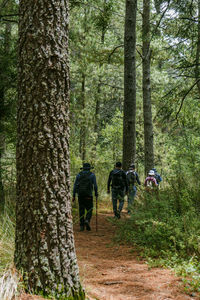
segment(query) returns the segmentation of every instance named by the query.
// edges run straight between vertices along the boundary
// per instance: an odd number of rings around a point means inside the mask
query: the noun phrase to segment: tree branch
[[[4,19],[0,19],[0,23],[1,21],[14,23],[18,24],[18,21],[14,20]]]
[[[108,63],[110,63],[111,57],[118,48],[123,47],[124,47],[124,44],[123,44],[116,46],[110,54],[109,53],[108,59]]]
[[[160,25],[161,22],[164,17],[164,16],[167,11],[169,7],[170,3],[171,0],[168,0],[168,3],[166,8],[162,14],[157,24],[156,23],[156,28],[154,30],[152,34],[151,40],[151,42],[157,30]]]
[[[182,108],[184,101],[187,96],[195,86],[196,84],[197,86],[197,84],[200,80],[199,78],[189,89],[186,93],[182,99],[181,104],[177,113],[176,114],[175,120],[177,120],[179,114]]]
[[[5,15],[0,15],[0,18],[9,17],[15,16],[19,16],[19,14],[7,14]]]

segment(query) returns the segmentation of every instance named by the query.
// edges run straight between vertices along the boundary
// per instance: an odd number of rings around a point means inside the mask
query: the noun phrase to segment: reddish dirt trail
[[[200,299],[197,295],[194,297],[185,294],[183,288],[180,278],[176,277],[171,271],[167,269],[155,268],[149,269],[145,261],[140,260],[136,252],[130,247],[123,245],[115,245],[112,240],[115,233],[116,227],[107,219],[112,216],[111,214],[101,213],[98,218],[98,233],[95,229],[95,216],[93,216],[91,224],[92,231],[79,232],[79,224],[74,224],[74,230],[76,250],[80,272],[81,281],[86,291],[88,300],[177,300]],[[46,300],[41,297],[24,294],[17,299],[24,300]],[[122,218],[126,217],[125,213]]]
[[[165,300],[172,299],[177,300],[196,299],[200,298],[186,295],[181,284],[181,279],[175,276],[170,270],[158,268],[148,269],[147,264],[143,261],[139,261],[137,253],[134,253],[130,247],[123,245],[117,245],[112,243],[112,239],[115,232],[115,226],[110,223],[107,218],[112,215],[104,214],[100,214],[98,220],[98,232],[95,231],[95,219],[94,215],[91,223],[92,231],[79,232],[79,225],[74,225],[76,251],[80,270],[81,281],[86,290],[89,299],[108,300]]]

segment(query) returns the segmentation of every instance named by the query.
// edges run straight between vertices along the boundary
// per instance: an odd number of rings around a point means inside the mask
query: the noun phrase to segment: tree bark
[[[83,164],[85,162],[86,156],[86,123],[85,125],[86,119],[86,113],[85,108],[86,104],[85,93],[85,75],[86,74],[82,73],[82,79],[81,96],[81,105],[82,117],[81,121],[80,136],[80,150],[79,150]]]
[[[199,94],[200,96],[200,83],[199,78],[200,80],[199,73],[199,68],[200,52],[200,0],[198,0],[198,32],[197,41],[196,58],[196,62],[195,75],[197,83],[197,86]]]
[[[17,166],[17,193],[16,216],[16,238],[15,261],[17,269],[22,270],[28,289],[35,293],[42,293],[46,295],[52,295],[57,299],[62,297],[66,299],[86,299],[80,283],[74,244],[70,197],[69,144],[69,76],[68,51],[68,1],[64,0],[57,1],[53,0],[20,0],[19,41],[19,84],[18,117]]]
[[[150,0],[143,0],[143,23],[142,27],[143,33],[143,45],[142,49],[143,55],[143,104],[144,126],[144,141],[145,163],[145,175],[152,168],[154,167],[154,160],[153,137],[153,124],[152,120],[151,99],[151,94],[150,71],[150,59],[151,61],[150,52]]]
[[[124,39],[124,107],[123,130],[123,167],[126,171],[130,164],[134,162],[135,158],[136,150],[136,132],[135,128],[136,118],[136,59],[135,55],[136,41],[136,18],[137,4],[137,0],[126,0],[125,30]]]
[[[3,178],[3,172],[2,159],[5,151],[6,145],[6,139],[5,134],[4,123],[6,118],[5,113],[5,87],[7,84],[8,78],[7,73],[8,59],[10,52],[10,48],[11,32],[12,26],[10,23],[6,23],[5,27],[4,42],[4,55],[5,55],[4,59],[6,59],[7,63],[3,70],[0,70],[0,78],[1,82],[0,93],[0,204],[2,208],[4,208],[5,202],[5,192]]]

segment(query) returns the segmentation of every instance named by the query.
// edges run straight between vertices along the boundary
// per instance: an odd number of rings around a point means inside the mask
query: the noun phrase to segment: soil
[[[167,269],[155,268],[149,268],[147,264],[139,257],[138,253],[131,248],[125,245],[118,245],[113,242],[113,238],[116,228],[114,224],[108,220],[114,216],[107,213],[101,213],[98,217],[98,231],[96,231],[95,216],[93,216],[91,224],[92,230],[80,232],[78,223],[74,225],[74,229],[76,250],[80,272],[81,282],[85,289],[88,300],[158,300],[177,300],[200,299],[197,294],[187,295],[184,290],[181,278],[175,276],[173,272]],[[43,298],[29,295],[22,295],[20,300],[41,300]],[[122,218],[127,217],[125,213]]]

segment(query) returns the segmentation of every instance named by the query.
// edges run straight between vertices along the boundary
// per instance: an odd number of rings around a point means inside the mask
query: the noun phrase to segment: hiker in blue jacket
[[[98,196],[98,189],[96,181],[96,177],[94,173],[90,172],[90,169],[94,168],[88,163],[84,163],[82,168],[80,169],[82,170],[76,177],[76,178],[73,189],[73,198],[72,200],[74,203],[75,199],[76,193],[78,194],[79,210],[80,227],[80,231],[84,231],[85,226],[88,231],[92,230],[91,229],[90,224],[91,217],[92,219],[93,203],[93,189],[95,192],[96,199]],[[86,212],[86,218],[85,215],[85,210]]]

